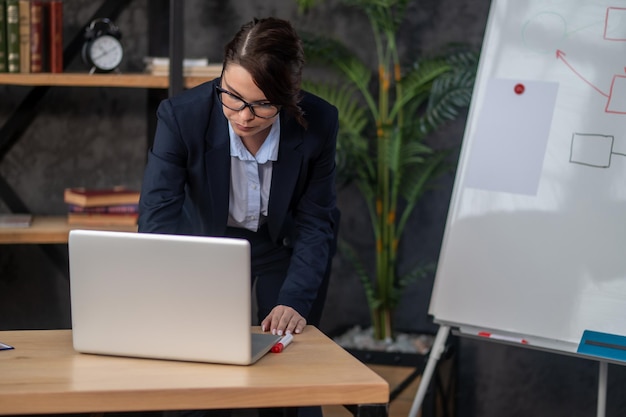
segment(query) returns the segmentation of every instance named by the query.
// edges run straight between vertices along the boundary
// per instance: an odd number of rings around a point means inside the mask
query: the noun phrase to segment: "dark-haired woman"
[[[246,23],[225,48],[222,76],[162,102],[157,110],[158,122],[153,145],[149,152],[141,193],[139,224],[139,232],[239,237],[250,240],[252,257],[252,278],[255,283],[259,323],[264,330],[277,334],[300,333],[307,323],[318,324],[321,316],[338,223],[335,187],[335,151],[338,122],[337,110],[324,100],[300,90],[304,58],[301,41],[289,21],[273,18],[266,18]]]

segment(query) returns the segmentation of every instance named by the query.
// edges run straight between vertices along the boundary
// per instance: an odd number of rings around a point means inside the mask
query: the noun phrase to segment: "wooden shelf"
[[[98,74],[78,73],[56,73],[16,74],[0,73],[0,84],[30,86],[55,86],[78,87],[111,87],[134,88],[146,88],[165,89],[169,87],[169,80],[168,76],[162,75],[158,76],[154,75],[140,73],[126,74]],[[195,76],[185,77],[184,82],[184,88],[190,88],[220,76],[221,71],[216,70],[215,73],[207,76]]]
[[[137,226],[96,226],[68,225],[66,216],[34,216],[30,227],[12,228],[0,228],[0,244],[62,244],[67,243],[69,231],[73,229],[108,230],[117,231],[137,232]]]

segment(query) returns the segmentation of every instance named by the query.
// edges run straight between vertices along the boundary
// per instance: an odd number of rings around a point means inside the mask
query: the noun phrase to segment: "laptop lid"
[[[268,334],[254,334],[263,341],[254,343],[256,351],[252,352],[251,310],[250,249],[248,241],[240,239],[88,230],[72,230],[69,235],[70,293],[74,349],[80,352],[114,355],[246,365],[253,363],[270,350],[279,338]]]

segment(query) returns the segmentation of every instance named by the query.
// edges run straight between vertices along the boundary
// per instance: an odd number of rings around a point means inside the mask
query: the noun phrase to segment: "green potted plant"
[[[328,37],[303,34],[308,63],[319,63],[336,71],[337,77],[334,81],[319,83],[305,82],[305,87],[336,105],[339,110],[340,128],[337,150],[340,181],[355,183],[365,199],[375,239],[375,273],[370,274],[356,251],[344,243],[340,246],[343,254],[352,260],[366,292],[375,338],[379,340],[391,340],[393,336],[392,314],[397,305],[403,288],[425,272],[421,265],[401,276],[398,272],[398,247],[408,220],[420,198],[432,183],[433,179],[453,166],[449,161],[449,149],[437,149],[428,143],[429,134],[456,117],[470,102],[479,54],[464,48],[454,47],[447,49],[437,56],[420,58],[407,64],[399,54],[397,40],[398,29],[405,16],[408,0],[340,0],[345,4],[365,13],[372,29],[377,61],[378,74],[339,41]],[[302,13],[315,6],[320,0],[296,0]]]

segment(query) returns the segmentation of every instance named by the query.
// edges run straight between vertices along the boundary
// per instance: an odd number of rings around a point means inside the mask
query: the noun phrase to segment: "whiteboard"
[[[458,327],[462,333],[490,332],[524,339],[527,344],[575,353],[585,329],[626,337],[626,0],[494,0],[491,6],[438,265],[429,311],[437,323]]]

